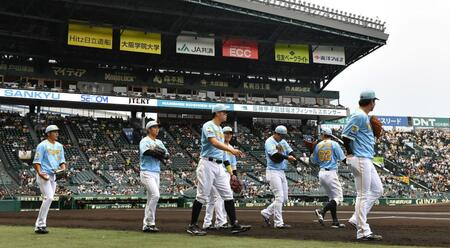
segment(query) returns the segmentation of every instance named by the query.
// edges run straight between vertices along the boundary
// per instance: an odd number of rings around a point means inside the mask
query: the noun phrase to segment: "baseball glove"
[[[153,147],[146,151],[145,153],[157,159],[162,161],[167,158],[165,150],[158,146],[153,146]]]
[[[55,169],[53,170],[55,174],[56,180],[59,180],[67,177],[67,171],[62,169]]]
[[[242,184],[239,179],[235,176],[232,176],[230,179],[230,183],[231,189],[232,189],[234,193],[240,193],[242,190]]]
[[[375,116],[371,116],[370,119],[370,121],[371,127],[375,137],[378,138],[383,134],[383,130],[381,121]]]

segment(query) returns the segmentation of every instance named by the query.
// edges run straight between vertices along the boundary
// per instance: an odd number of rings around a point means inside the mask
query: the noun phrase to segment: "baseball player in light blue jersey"
[[[337,215],[337,207],[343,200],[343,193],[341,184],[338,177],[338,164],[345,159],[344,153],[339,144],[331,139],[333,135],[331,129],[325,127],[321,129],[322,137],[322,141],[317,144],[311,157],[311,162],[320,166],[319,179],[320,184],[325,190],[329,198],[329,201],[323,209],[316,209],[315,212],[321,225],[324,225],[324,217],[327,211],[330,211],[333,221],[331,227],[334,228],[344,228],[345,224],[340,224]]]
[[[46,222],[49,209],[54,197],[56,189],[56,182],[55,171],[60,169],[65,170],[66,168],[66,164],[63,146],[57,141],[59,134],[59,128],[55,125],[49,125],[45,130],[46,139],[41,142],[37,147],[33,162],[34,168],[36,172],[36,180],[39,186],[43,199],[35,225],[35,233],[42,234],[46,234],[49,232],[46,225]]]
[[[140,142],[139,146],[140,162],[140,179],[146,190],[147,194],[147,200],[143,222],[143,232],[159,232],[159,228],[156,227],[155,222],[156,207],[160,197],[159,186],[160,188],[160,166],[161,160],[167,159],[169,155],[168,151],[161,140],[157,139],[159,132],[159,124],[155,121],[149,121],[146,126],[147,134]]]
[[[290,228],[291,226],[284,223],[282,215],[282,206],[288,199],[288,186],[286,177],[284,171],[287,169],[288,161],[293,162],[297,161],[294,155],[293,150],[288,143],[284,140],[284,136],[287,135],[287,128],[281,125],[276,127],[274,134],[265,141],[265,152],[267,164],[266,171],[266,178],[274,195],[274,201],[267,208],[262,210],[261,214],[264,220],[266,226],[271,226],[270,218],[273,216],[274,222],[274,227],[279,229]]]
[[[198,227],[197,223],[203,205],[208,203],[212,188],[215,187],[219,195],[224,201],[225,208],[231,225],[231,233],[238,233],[247,231],[252,227],[245,225],[240,225],[237,220],[233,197],[233,192],[230,185],[230,181],[227,172],[231,173],[232,171],[230,164],[225,170],[223,163],[224,151],[229,152],[235,156],[241,156],[242,152],[224,143],[224,136],[223,131],[220,125],[227,120],[227,109],[225,105],[221,104],[217,104],[212,107],[213,119],[203,124],[201,135],[201,148],[200,159],[196,170],[197,178],[197,194],[192,209],[191,223],[186,230],[189,234],[196,235],[205,235],[207,232]]]
[[[224,229],[229,228],[226,212],[224,206],[224,202],[217,191],[213,185],[211,192],[209,201],[206,207],[206,211],[203,224],[203,229],[207,230]],[[229,152],[224,152],[224,164],[230,164],[232,169],[232,173],[227,173],[227,175],[231,177],[233,175],[237,176],[237,172],[236,168],[237,162],[236,156],[235,156]],[[231,127],[227,126],[223,128],[224,138],[224,143],[228,146],[233,147],[230,143],[233,136],[233,131]],[[212,221],[213,216],[214,212],[216,216],[215,224],[213,226]]]
[[[355,186],[357,191],[357,195],[354,215],[350,218],[349,223],[357,229],[357,240],[382,240],[382,236],[374,234],[367,223],[367,215],[377,199],[383,195],[383,187],[380,178],[372,161],[374,154],[374,148],[375,140],[368,114],[374,110],[376,97],[374,91],[365,91],[361,93],[359,103],[360,108],[356,112],[352,114],[342,133],[344,144],[347,151],[347,156],[346,160],[352,170],[355,180]]]

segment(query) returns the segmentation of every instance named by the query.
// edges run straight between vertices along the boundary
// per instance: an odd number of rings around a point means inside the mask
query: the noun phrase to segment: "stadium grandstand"
[[[57,195],[65,197],[114,195],[121,196],[143,195],[144,189],[139,182],[138,144],[147,120],[156,119],[163,125],[159,137],[169,150],[170,158],[162,167],[160,194],[188,199],[195,197],[195,170],[199,157],[201,124],[210,117],[211,105],[223,102],[230,111],[228,123],[236,132],[232,144],[245,152],[245,157],[238,160],[238,170],[244,185],[242,193],[236,196],[239,202],[268,202],[272,194],[264,179],[265,163],[263,143],[278,123],[288,126],[288,140],[301,160],[297,167],[290,166],[287,172],[290,202],[315,201],[325,198],[325,192],[318,186],[318,167],[309,163],[310,153],[302,141],[316,139],[320,126],[343,120],[351,111],[340,103],[339,92],[326,90],[327,85],[346,68],[386,44],[385,22],[301,1],[246,0],[106,1],[61,0],[31,1],[19,0],[0,5],[0,199],[39,195],[31,162],[37,144],[44,138],[43,131],[47,125],[54,124],[61,128],[59,142],[64,145],[69,169],[69,177],[58,184]],[[449,119],[438,119],[435,126],[416,124],[414,117],[404,117],[403,121],[385,132],[378,142],[376,164],[385,187],[385,198],[411,198],[449,194],[450,187],[449,172],[450,151]],[[352,172],[345,164],[339,170],[346,198],[353,198],[355,194]],[[340,132],[339,127],[335,127],[336,137]]]

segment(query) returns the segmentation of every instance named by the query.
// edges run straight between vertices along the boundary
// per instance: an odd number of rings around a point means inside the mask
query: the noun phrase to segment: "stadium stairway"
[[[8,190],[10,188],[14,188],[18,186],[19,185],[19,181],[18,174],[16,173],[12,175],[16,175],[16,177],[13,177],[7,168],[5,164],[6,162],[7,164],[7,160],[4,159],[5,157],[3,153],[2,149],[0,149],[0,184]]]
[[[70,126],[71,125],[64,124],[68,132],[70,138],[74,145],[74,146],[79,147],[79,145],[78,141],[75,136]]]
[[[36,146],[38,146],[36,145],[40,143],[40,141],[35,130],[34,131],[33,125],[29,118],[27,117],[29,116],[25,116],[24,118],[24,122],[29,128],[30,134],[33,142]]]

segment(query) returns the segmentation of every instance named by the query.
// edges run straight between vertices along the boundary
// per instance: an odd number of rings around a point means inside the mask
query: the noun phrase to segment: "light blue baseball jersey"
[[[346,158],[343,151],[337,142],[330,140],[324,140],[317,144],[314,150],[312,158],[312,163],[319,164],[321,169],[337,170],[338,163]]]
[[[33,164],[40,164],[41,168],[41,171],[48,175],[54,175],[53,169],[59,169],[61,164],[66,163],[64,153],[64,149],[62,145],[58,142],[52,143],[47,140],[43,140],[37,147],[33,162]]]
[[[284,139],[279,142],[277,142],[271,135],[265,142],[265,152],[267,164],[267,168],[265,169],[272,170],[286,170],[287,168],[288,163],[287,159],[285,159],[280,163],[276,163],[271,160],[269,156],[273,155],[279,152],[280,150],[282,154],[288,156],[288,154],[292,152],[293,150],[289,145]]]
[[[352,114],[348,122],[343,130],[342,136],[347,138],[351,140],[350,147],[354,156],[372,159],[375,153],[374,148],[375,138],[370,124],[370,120],[367,114],[360,109]]]
[[[204,124],[202,128],[201,139],[201,157],[208,158],[213,158],[217,160],[223,160],[224,158],[224,152],[218,148],[214,147],[208,139],[213,137],[217,139],[219,141],[223,143],[224,141],[224,135],[221,127],[214,124],[212,120],[205,123]]]
[[[223,160],[225,161],[229,161],[231,165],[232,169],[232,170],[236,170],[237,168],[237,161],[236,156],[235,156],[229,152],[224,152],[224,156]],[[229,147],[233,147],[232,145],[228,144]]]
[[[166,154],[168,154],[168,151],[164,145],[161,140],[157,139],[153,140],[150,137],[146,136],[140,142],[139,148],[140,158],[140,170],[142,171],[146,171],[159,173],[160,171],[160,160],[157,159],[152,156],[149,156],[143,155],[144,152],[157,146],[165,150]]]

